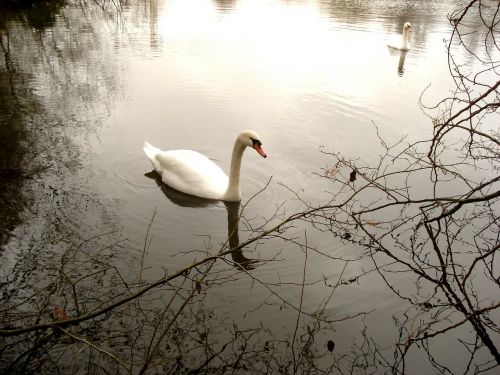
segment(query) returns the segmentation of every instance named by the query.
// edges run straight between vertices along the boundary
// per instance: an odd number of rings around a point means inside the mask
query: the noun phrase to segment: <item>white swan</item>
[[[388,46],[391,48],[402,50],[406,51],[410,49],[410,45],[408,41],[408,35],[411,31],[411,24],[408,22],[406,22],[403,27],[403,32],[402,37],[400,40],[398,35],[394,37],[388,42]]]
[[[239,134],[235,141],[232,154],[229,178],[220,167],[203,155],[195,151],[189,150],[176,150],[162,151],[145,141],[143,149],[155,169],[161,176],[164,183],[179,191],[199,197],[228,201],[241,201],[241,196],[239,184],[241,163],[243,154],[247,146],[256,150],[265,159],[267,156],[261,146],[262,142],[254,131],[246,130]]]

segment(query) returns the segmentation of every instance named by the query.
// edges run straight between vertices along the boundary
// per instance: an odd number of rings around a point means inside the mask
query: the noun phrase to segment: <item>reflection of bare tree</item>
[[[10,27],[20,20],[28,23],[30,27],[41,29],[53,23],[56,15],[63,3],[59,1],[44,3],[36,7],[32,6],[32,1],[22,2],[13,2],[7,1],[0,3],[0,150],[0,182],[2,186],[0,193],[0,246],[5,245],[12,231],[21,221],[22,212],[32,198],[27,182],[31,180],[50,167],[50,163],[39,158],[37,146],[37,139],[34,135],[35,123],[40,120],[29,116],[44,109],[29,83],[31,78],[24,59],[29,60],[28,56],[20,56],[19,51],[22,51],[18,32],[23,28],[17,29]],[[21,43],[28,41],[22,38]]]
[[[6,220],[0,220],[0,244],[5,245],[9,234],[17,227],[17,239],[8,245],[11,253],[35,246],[30,240],[39,229],[47,241],[56,233],[59,238],[49,240],[63,245],[62,237],[66,230],[67,238],[79,237],[79,218],[74,215],[75,211],[99,212],[102,206],[89,194],[76,192],[71,188],[76,182],[75,173],[81,166],[82,154],[75,138],[92,131],[106,113],[116,82],[117,69],[113,75],[103,69],[103,65],[94,63],[96,45],[102,44],[98,38],[88,38],[84,34],[82,43],[75,43],[67,38],[69,24],[86,24],[85,18],[76,17],[74,21],[71,9],[62,12],[63,2],[54,1],[22,7],[24,3],[16,3],[16,7],[0,12],[0,92],[1,148],[0,177],[3,187],[0,193],[1,215]],[[19,226],[21,215],[26,226]]]
[[[158,40],[159,36],[158,31],[158,1],[156,0],[150,0],[149,5],[150,3],[150,45],[152,49],[157,49],[159,46]]]
[[[237,1],[235,0],[214,0],[214,3],[217,8],[220,12],[226,12],[234,9],[237,3]]]
[[[425,23],[417,27],[415,37],[419,42],[423,42],[431,30],[426,27],[432,28],[439,14],[434,10],[436,6],[440,6],[440,4],[432,1],[421,1],[416,7],[416,3],[400,1],[390,4],[382,0],[367,1],[347,0],[332,0],[321,2],[321,6],[324,10],[332,19],[350,24],[365,23],[370,23],[375,19],[383,17],[385,22],[390,22],[394,33],[400,33],[405,22],[413,22],[421,19],[425,19]]]
[[[196,372],[202,370],[218,373],[220,368],[261,372],[273,367],[284,368],[292,366],[289,340],[277,340],[270,330],[260,327],[241,330],[231,317],[217,318],[205,305],[204,298],[208,290],[227,283],[234,278],[231,273],[242,274],[240,270],[247,272],[251,268],[240,265],[235,270],[231,261],[226,271],[213,267],[219,259],[227,262],[226,256],[256,242],[275,230],[258,235],[231,248],[231,244],[235,245],[234,228],[229,227],[230,235],[217,252],[153,282],[132,281],[124,276],[110,263],[113,250],[120,244],[110,232],[92,237],[60,254],[46,274],[53,287],[42,286],[18,304],[9,302],[0,313],[6,325],[0,330],[3,367],[10,372],[32,371],[44,369],[64,371],[76,365],[73,361],[76,352],[80,352],[78,366],[90,362],[92,367],[110,367],[104,363],[114,363],[122,372],[143,373],[167,368],[172,372]],[[321,319],[326,303],[314,314],[302,310],[302,304],[295,306],[298,316],[292,339],[293,369],[315,369],[321,366],[313,360],[315,353],[314,334],[331,324]],[[46,300],[34,318],[32,311],[37,307],[23,311],[31,302]],[[237,216],[239,205],[235,204],[228,210],[231,221]],[[59,360],[51,364],[45,361],[46,356],[57,356]],[[102,239],[109,241],[108,245],[100,248],[95,245],[102,243]],[[326,299],[330,300],[339,282]],[[21,322],[27,323],[24,329],[20,327]],[[300,326],[304,320],[307,328]],[[181,199],[190,199],[184,195]]]
[[[499,96],[498,64],[494,58],[499,52],[497,44],[490,42],[496,36],[500,5],[492,2],[471,1],[467,6],[456,11],[451,17],[454,28],[448,48],[451,73],[455,79],[456,87],[452,96],[443,100],[435,108],[426,108],[434,123],[433,138],[406,145],[402,141],[388,145],[381,137],[382,155],[378,163],[372,166],[346,160],[335,154],[336,164],[323,175],[337,186],[337,194],[330,204],[314,212],[313,224],[322,230],[348,234],[349,239],[363,246],[376,271],[388,286],[408,307],[394,316],[401,333],[394,352],[393,371],[403,373],[413,352],[422,349],[427,355],[429,365],[441,372],[454,373],[470,367],[475,372],[491,370],[500,364],[500,355],[494,339],[499,330],[492,313],[500,306],[498,299],[499,276],[495,257],[499,250],[498,201],[500,195],[498,169],[500,146],[497,119]],[[458,333],[461,337],[459,348],[463,361],[458,365],[457,358],[441,359],[432,345],[439,337]],[[482,36],[482,55],[470,48],[464,38],[464,28],[470,33],[470,18],[483,20],[474,31]],[[464,52],[474,58],[475,66],[463,65],[459,62]],[[472,335],[463,330],[464,325],[473,328]],[[405,288],[398,274],[405,274]]]
[[[71,268],[63,258],[58,265],[56,258],[62,254],[73,254],[73,244],[81,242],[82,246],[100,236],[89,239],[88,231],[95,225],[108,232],[114,230],[97,195],[73,188],[81,182],[76,175],[81,166],[82,156],[80,146],[75,140],[77,134],[86,134],[99,120],[104,102],[93,102],[94,98],[100,100],[116,77],[111,75],[101,80],[102,66],[85,61],[90,57],[80,47],[67,39],[68,27],[62,20],[73,17],[68,9],[56,17],[62,10],[63,1],[32,3],[26,8],[19,2],[8,11],[0,10],[0,141],[2,145],[0,153],[0,206],[0,244],[1,248],[0,297],[2,308],[2,321],[9,322],[14,314],[21,319],[38,311],[51,318],[61,316],[65,303],[65,288],[58,289],[56,280]],[[44,352],[43,345],[56,335],[50,333],[46,335],[34,334],[30,345],[25,346],[17,340],[9,341],[2,340],[0,346],[1,372],[14,373],[19,363],[31,362],[34,371],[43,366],[37,359]],[[94,216],[95,222],[82,226],[82,212]],[[85,105],[87,117],[74,115]],[[106,275],[97,272],[92,280],[104,280]],[[86,78],[96,86],[81,83],[77,78]],[[88,66],[89,76],[85,77],[80,66]],[[83,267],[82,271],[91,273],[96,270]],[[107,249],[101,249],[104,260],[109,254],[104,254]],[[58,266],[62,273],[52,273]],[[72,48],[67,48],[64,43],[72,44]],[[74,21],[85,22],[80,17]],[[108,234],[107,239],[112,238],[114,234]],[[86,250],[81,247],[77,252]]]
[[[38,30],[42,30],[50,26],[55,22],[56,16],[62,7],[66,4],[66,0],[55,0],[48,2],[36,0],[0,0],[0,9],[2,12],[0,15],[0,29],[5,28],[5,23],[10,19],[17,19],[27,23],[31,27]]]
[[[383,18],[385,23],[389,22],[393,33],[400,33],[404,23],[410,21],[415,26],[412,32],[411,38],[414,44],[424,46],[426,45],[440,23],[439,15],[443,13],[442,7],[450,8],[450,12],[456,5],[454,1],[435,1],[423,0],[418,2],[404,1],[397,1],[389,4],[384,0],[365,1],[351,0],[334,0],[330,1],[322,1],[320,5],[329,16],[333,19],[350,24],[365,23],[373,22],[373,20]],[[478,50],[484,47],[479,33],[482,25],[481,17],[476,13],[477,17],[471,17],[467,26],[461,25],[463,28],[468,27],[475,32],[468,33],[464,32],[463,35],[469,42],[469,47]],[[445,13],[449,13],[448,9]]]
[[[5,35],[0,29],[0,47],[4,57],[5,71],[0,71],[0,183],[2,187],[0,194],[0,221],[3,225],[0,229],[0,246],[6,242],[9,234],[20,220],[19,215],[24,206],[24,200],[20,195],[23,177],[22,164],[24,153],[21,149],[21,143],[27,137],[23,127],[19,126],[18,113],[15,109],[20,107],[16,100],[17,94],[13,81],[16,74],[15,69],[12,65],[8,42],[8,35]]]

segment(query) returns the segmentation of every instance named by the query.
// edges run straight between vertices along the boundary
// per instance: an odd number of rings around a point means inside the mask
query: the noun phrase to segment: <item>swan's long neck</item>
[[[231,162],[230,167],[229,181],[227,189],[224,195],[226,201],[238,201],[241,199],[240,186],[240,175],[241,165],[243,154],[245,150],[246,146],[237,139],[236,140],[233,147]]]

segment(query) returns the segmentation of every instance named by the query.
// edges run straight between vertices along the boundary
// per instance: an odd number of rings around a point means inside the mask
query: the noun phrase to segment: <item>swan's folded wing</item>
[[[160,167],[160,173],[164,182],[168,185],[177,190],[194,195],[207,198],[220,199],[226,191],[228,183],[228,177],[219,166],[203,155],[197,152],[189,150],[172,150],[170,151],[164,151],[156,155],[156,159]]]

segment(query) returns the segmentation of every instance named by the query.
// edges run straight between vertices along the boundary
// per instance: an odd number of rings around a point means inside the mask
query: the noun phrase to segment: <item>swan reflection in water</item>
[[[154,180],[166,197],[173,203],[179,206],[184,207],[200,208],[214,206],[223,203],[227,211],[228,233],[229,245],[232,250],[238,246],[239,246],[239,233],[238,224],[239,222],[240,202],[227,202],[203,198],[198,197],[183,193],[172,188],[163,183],[161,177],[154,169],[153,171],[146,173],[145,176]],[[242,250],[240,249],[231,252],[232,259],[235,267],[250,270],[255,268],[258,261],[253,259],[246,258],[243,254]]]
[[[408,52],[409,51],[403,50],[398,50],[391,48],[389,48],[389,51],[392,56],[399,56],[398,66],[397,71],[399,76],[402,76],[404,73],[404,65],[406,56]]]
[[[404,71],[404,65],[405,59],[407,52],[402,50],[401,52],[400,50],[400,56],[398,66],[398,75],[401,76],[403,75]]]

